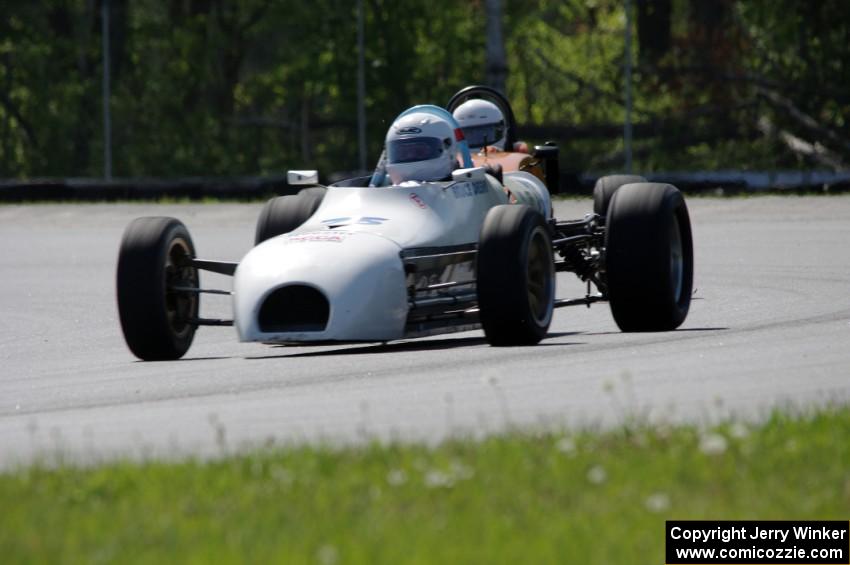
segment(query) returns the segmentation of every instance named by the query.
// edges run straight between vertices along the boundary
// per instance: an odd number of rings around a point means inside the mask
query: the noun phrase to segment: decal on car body
[[[311,242],[332,242],[336,243],[341,242],[349,236],[352,232],[333,230],[335,231],[322,231],[299,234],[288,236],[288,241],[292,243]]]
[[[414,193],[411,193],[409,197],[412,202],[417,206],[422,209],[426,209],[428,207],[427,205],[418,194]]]
[[[333,227],[357,224],[355,225],[379,225],[388,220],[387,218],[377,217],[371,217],[365,216],[360,218],[343,217],[324,220],[320,223]]]
[[[474,182],[468,182],[456,184],[451,187],[453,195],[457,198],[464,198],[473,197],[487,192],[487,186],[486,181],[476,181]]]

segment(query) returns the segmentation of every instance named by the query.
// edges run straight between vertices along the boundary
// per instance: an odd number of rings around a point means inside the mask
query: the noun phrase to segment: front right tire
[[[184,355],[193,341],[199,309],[199,294],[184,289],[197,289],[199,285],[198,270],[189,263],[196,253],[188,229],[177,219],[165,217],[143,217],[133,221],[124,232],[119,253],[116,278],[118,312],[125,340],[129,348],[138,358],[146,361],[178,359]]]
[[[691,299],[694,263],[691,226],[686,204],[681,192],[672,185],[656,183],[632,183],[618,189],[611,200],[606,221],[605,256],[607,291],[612,313],[617,325],[624,331],[666,331],[676,329],[686,319]]]

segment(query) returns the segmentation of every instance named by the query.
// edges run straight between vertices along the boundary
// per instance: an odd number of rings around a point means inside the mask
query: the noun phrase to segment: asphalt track
[[[259,204],[125,204],[0,206],[0,468],[43,457],[66,457],[90,462],[118,456],[211,455],[269,442],[402,438],[435,441],[452,434],[486,434],[513,426],[610,425],[636,415],[657,420],[705,422],[731,414],[744,418],[760,418],[773,406],[802,406],[850,400],[850,197],[763,197],[730,199],[690,199],[696,254],[696,298],[683,328],[670,333],[625,334],[618,331],[606,304],[558,310],[548,338],[536,347],[490,348],[480,331],[366,346],[277,347],[238,343],[233,328],[202,328],[184,361],[149,363],[137,362],[125,347],[118,322],[114,294],[115,263],[122,230],[135,216],[174,215],[188,224],[201,257],[237,261],[251,246]],[[205,316],[228,316],[230,299],[212,295],[201,308]],[[580,217],[590,208],[589,200],[557,203],[558,217]],[[584,291],[571,274],[559,276],[559,296],[579,296]],[[228,278],[207,275],[203,285],[228,288]]]

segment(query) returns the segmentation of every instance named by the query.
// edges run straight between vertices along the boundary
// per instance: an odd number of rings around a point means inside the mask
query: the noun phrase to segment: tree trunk
[[[486,0],[487,41],[486,46],[486,80],[488,85],[505,94],[505,88],[508,71],[502,28],[502,17],[501,0]]]
[[[301,98],[300,132],[301,150],[301,157],[304,163],[310,163],[313,157],[312,152],[312,145],[310,132],[311,90],[310,85],[305,85]]]
[[[729,55],[728,37],[733,5],[732,0],[690,0],[689,29],[696,50],[702,54],[704,59],[714,64],[722,63],[724,58]]]
[[[669,52],[671,45],[671,26],[672,4],[671,0],[637,0],[637,20],[639,52],[640,59],[643,64],[655,65],[663,56]]]

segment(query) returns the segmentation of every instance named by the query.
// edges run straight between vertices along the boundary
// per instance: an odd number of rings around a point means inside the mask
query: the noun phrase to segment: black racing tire
[[[537,343],[546,335],[553,315],[555,291],[555,274],[550,231],[542,215],[526,205],[500,205],[490,209],[485,217],[480,234],[477,257],[477,289],[480,319],[487,341],[495,346],[532,345]]]
[[[133,221],[124,232],[119,253],[116,280],[119,317],[126,343],[134,355],[145,361],[178,359],[184,355],[192,343],[197,326],[194,322],[199,316],[199,293],[175,291],[171,287],[199,288],[198,270],[187,262],[196,255],[189,231],[178,219],[163,217],[143,217]]]
[[[611,198],[620,187],[626,184],[647,182],[645,178],[637,175],[624,174],[601,176],[596,182],[593,191],[594,213],[605,219]]]
[[[687,317],[691,299],[694,262],[691,225],[685,200],[680,191],[672,185],[656,183],[638,183],[624,186],[615,193],[608,210],[605,244],[605,255],[607,290],[613,316],[620,329],[626,332],[667,331],[677,328]]]
[[[290,232],[297,228],[313,215],[320,205],[327,190],[323,187],[311,187],[302,190],[296,195],[283,196],[270,199],[264,206],[261,212],[257,223],[255,235],[255,245],[273,237]]]

